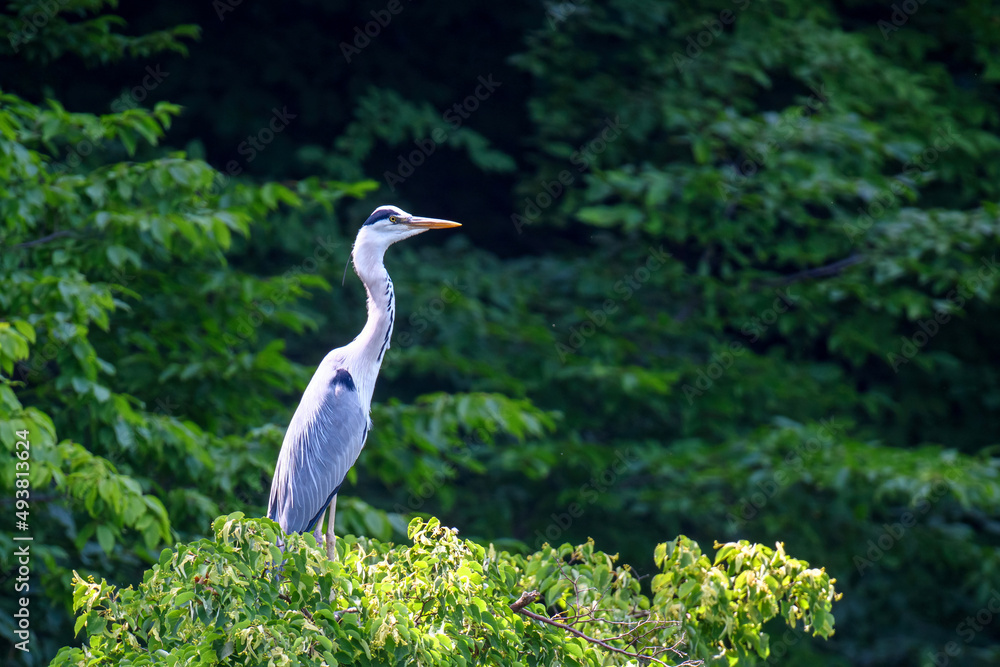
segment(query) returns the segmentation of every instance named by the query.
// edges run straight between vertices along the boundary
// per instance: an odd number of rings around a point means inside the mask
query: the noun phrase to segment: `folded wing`
[[[331,374],[317,371],[306,390],[286,433],[276,467],[270,496],[267,516],[279,523],[285,533],[311,531],[342,484],[348,472],[357,459],[366,439],[369,423],[352,376],[345,368],[338,368]]]

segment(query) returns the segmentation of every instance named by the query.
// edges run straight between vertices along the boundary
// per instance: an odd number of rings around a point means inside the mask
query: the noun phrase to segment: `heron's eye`
[[[397,222],[397,217],[395,216],[390,216],[389,219],[390,222],[395,223]]]

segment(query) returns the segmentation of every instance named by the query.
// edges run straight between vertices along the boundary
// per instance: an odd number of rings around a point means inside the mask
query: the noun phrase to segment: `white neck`
[[[395,302],[392,282],[383,264],[385,247],[380,244],[363,242],[355,245],[352,255],[355,269],[367,291],[367,322],[359,335],[349,344],[350,356],[356,367],[349,369],[357,385],[363,406],[367,412],[370,407],[376,379],[384,356],[389,348],[395,313]]]

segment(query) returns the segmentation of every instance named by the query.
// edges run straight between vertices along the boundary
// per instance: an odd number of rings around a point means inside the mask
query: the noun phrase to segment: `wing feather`
[[[286,533],[310,531],[342,484],[348,472],[357,459],[365,442],[369,423],[351,374],[344,368],[328,366],[326,371],[322,364],[308,386],[286,432],[273,478],[268,510],[268,517],[278,522]]]

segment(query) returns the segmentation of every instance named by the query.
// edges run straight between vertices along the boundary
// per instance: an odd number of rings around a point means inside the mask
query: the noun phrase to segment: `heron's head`
[[[460,223],[440,219],[415,216],[404,211],[397,207],[389,205],[384,205],[377,208],[363,224],[358,236],[356,245],[369,244],[379,247],[383,250],[393,243],[416,235],[432,229],[440,229],[460,226]]]

